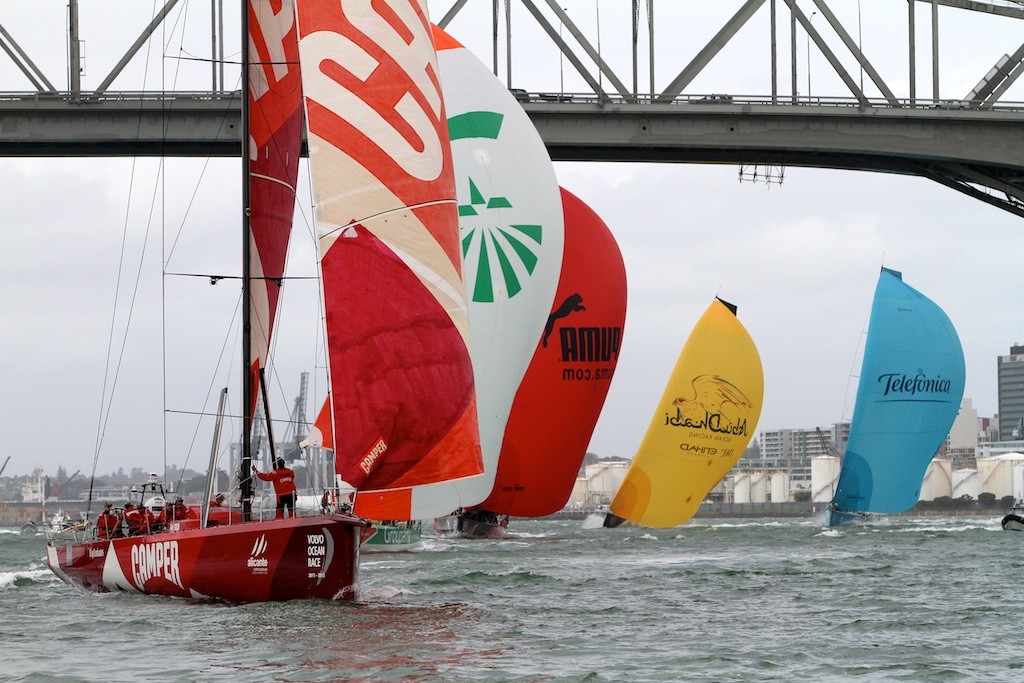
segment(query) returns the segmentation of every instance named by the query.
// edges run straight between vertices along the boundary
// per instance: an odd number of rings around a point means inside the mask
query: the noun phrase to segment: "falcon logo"
[[[747,416],[754,407],[741,390],[731,383],[717,375],[702,375],[692,379],[693,396],[676,398],[672,404],[676,409],[674,415],[666,411],[665,420],[666,425],[707,430],[713,432],[737,435],[747,434]]]

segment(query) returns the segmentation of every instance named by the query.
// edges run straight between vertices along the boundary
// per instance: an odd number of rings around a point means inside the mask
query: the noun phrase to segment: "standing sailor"
[[[283,458],[277,458],[276,467],[271,473],[261,473],[254,464],[253,471],[260,480],[272,481],[277,499],[276,518],[280,519],[286,516],[295,516],[296,491],[294,471],[286,466]],[[284,515],[285,508],[290,508],[290,515]]]

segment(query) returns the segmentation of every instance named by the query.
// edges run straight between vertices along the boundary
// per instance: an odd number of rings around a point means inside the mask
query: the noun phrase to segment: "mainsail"
[[[901,273],[883,268],[875,290],[850,433],[832,506],[841,511],[892,513],[908,510],[918,502],[922,480],[929,463],[946,438],[958,412],[965,385],[965,366],[961,344],[950,319],[933,301],[903,282]]]
[[[249,2],[249,9],[249,138],[250,262],[250,363],[253,390],[250,397],[250,415],[256,410],[260,369],[266,367],[279,299],[294,211],[296,185],[303,130],[301,82],[299,72],[295,11],[291,0],[276,2]]]
[[[354,511],[371,519],[421,519],[450,512],[453,500],[465,499],[461,489],[483,471],[469,342],[468,308],[462,279],[455,183],[444,107],[425,0],[343,3],[327,0],[304,0],[298,5],[299,49],[303,79],[327,335],[330,403],[338,475],[358,490]]]
[[[648,527],[673,527],[690,519],[711,489],[720,482],[742,454],[754,433],[763,403],[763,373],[760,358],[752,339],[737,317],[735,307],[717,298],[703,314],[684,346],[646,434],[610,506],[611,515]]]
[[[615,239],[601,218],[585,203],[563,188],[561,192],[565,227],[565,246],[558,290],[528,370],[517,390],[503,440],[494,484],[489,496],[478,507],[495,513],[523,517],[550,515],[564,506],[572,492],[584,456],[609,389],[619,355],[626,309],[626,279],[624,265]]]
[[[492,488],[513,399],[527,371],[554,300],[563,258],[563,218],[561,197],[551,160],[540,136],[517,100],[477,57],[444,32],[434,28],[457,183],[462,255],[470,298],[469,311],[473,368],[476,382],[485,475],[468,487],[461,507],[482,502]]]

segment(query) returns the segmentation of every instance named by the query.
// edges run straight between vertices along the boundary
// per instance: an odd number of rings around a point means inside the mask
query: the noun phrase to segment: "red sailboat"
[[[376,485],[365,507],[392,518],[449,504],[441,494],[459,480],[482,473],[459,256],[457,212],[449,146],[425,2],[345,3],[305,0],[250,0],[242,16],[247,46],[257,55],[244,70],[248,101],[243,110],[247,156],[243,189],[245,224],[243,270],[245,345],[243,451],[239,475],[242,509],[211,527],[195,521],[140,535],[99,538],[94,527],[76,537],[52,536],[48,541],[47,565],[67,582],[98,592],[121,590],[180,597],[214,598],[237,602],[301,599],[352,599],[365,520],[326,504],[319,514],[264,521],[253,520],[249,438],[260,369],[265,368],[293,205],[301,111],[294,97],[303,96],[310,148],[329,354],[331,423],[337,423],[348,449],[360,452],[359,469]],[[339,458],[338,476],[352,477]]]

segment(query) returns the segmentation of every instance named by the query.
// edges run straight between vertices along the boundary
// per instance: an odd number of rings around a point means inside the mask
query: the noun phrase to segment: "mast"
[[[242,183],[242,329],[242,450],[239,462],[239,480],[243,521],[250,521],[253,492],[251,455],[252,403],[251,351],[250,270],[250,174],[248,149],[249,145],[249,0],[243,0],[241,23],[242,56],[241,81],[241,139]]]

